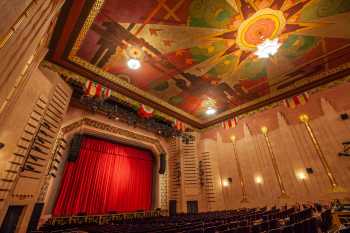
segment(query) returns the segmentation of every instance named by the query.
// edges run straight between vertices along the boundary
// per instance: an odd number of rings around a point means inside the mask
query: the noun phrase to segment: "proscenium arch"
[[[161,204],[160,183],[160,174],[158,173],[160,165],[160,154],[168,154],[166,149],[158,138],[155,138],[136,132],[97,120],[90,117],[84,117],[67,124],[63,124],[60,131],[60,136],[66,140],[66,147],[60,167],[61,176],[51,181],[49,190],[46,196],[45,205],[45,210],[46,214],[51,214],[58,194],[65,162],[68,156],[69,148],[70,143],[74,135],[78,133],[108,140],[114,142],[149,150],[152,152],[154,161],[153,171],[152,204],[152,209],[160,208]],[[49,198],[53,200],[47,200]]]

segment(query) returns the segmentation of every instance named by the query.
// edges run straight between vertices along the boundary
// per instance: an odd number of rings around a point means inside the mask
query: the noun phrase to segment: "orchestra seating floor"
[[[312,206],[303,208],[292,207],[274,208],[269,209],[265,208],[244,209],[226,211],[210,212],[190,215],[184,214],[171,217],[160,217],[143,219],[125,220],[122,222],[116,222],[112,224],[100,225],[92,225],[64,226],[56,227],[45,225],[37,232],[80,232],[103,233],[183,233],[266,233],[310,233],[327,232],[331,224],[331,209],[325,209],[318,213]]]

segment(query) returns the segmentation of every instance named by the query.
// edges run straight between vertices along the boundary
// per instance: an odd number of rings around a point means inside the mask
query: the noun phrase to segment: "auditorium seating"
[[[302,208],[296,207],[285,207],[280,208],[273,208],[269,209],[265,208],[243,209],[225,211],[211,212],[190,215],[182,214],[172,217],[161,217],[141,219],[131,219],[104,225],[93,225],[65,226],[66,230],[75,226],[75,233],[77,228],[83,232],[106,233],[106,232],[117,233],[149,233],[147,232],[158,233],[250,233],[317,233],[320,228],[323,232],[327,232],[331,224],[331,213],[329,209],[324,210],[318,219],[314,214],[316,210],[311,206]],[[56,227],[44,226],[41,232],[51,232],[58,229]],[[67,230],[63,232],[74,232]]]

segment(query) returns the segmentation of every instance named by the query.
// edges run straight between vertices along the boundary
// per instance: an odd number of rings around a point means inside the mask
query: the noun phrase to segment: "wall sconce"
[[[228,179],[223,179],[222,183],[223,187],[227,187],[231,185],[232,181],[232,178],[226,178]]]
[[[306,183],[306,179],[308,178],[306,173],[304,171],[300,171],[296,173],[296,175],[297,179],[301,181],[303,184],[305,188],[307,193],[310,194],[310,191]]]
[[[4,148],[5,146],[5,144],[4,143],[0,143],[0,149]]]
[[[260,176],[256,176],[255,179],[255,183],[260,185],[261,184],[263,183],[263,178]]]
[[[296,175],[298,179],[303,181],[303,180],[307,179],[307,176],[304,172],[300,171],[301,172],[297,172]]]
[[[266,126],[262,126],[264,127],[261,127],[261,131],[264,135],[268,133],[268,128]]]

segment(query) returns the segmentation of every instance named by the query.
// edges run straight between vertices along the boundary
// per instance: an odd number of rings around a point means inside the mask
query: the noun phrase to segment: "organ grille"
[[[164,174],[160,175],[160,193],[161,205],[161,209],[166,210],[168,209],[168,165],[166,170]]]
[[[184,186],[185,190],[190,190],[195,193],[198,189],[197,185],[198,187],[200,184],[198,166],[197,152],[196,137],[192,135],[193,137],[190,139],[192,140],[182,141],[181,146],[183,157],[183,166]]]
[[[180,197],[181,175],[180,157],[178,139],[176,138],[172,138],[169,142],[169,173],[170,191],[170,199],[172,200],[176,200],[178,201]]]
[[[38,202],[43,202],[45,198],[49,184],[50,176],[56,177],[56,173],[64,151],[65,151],[67,142],[64,138],[60,137],[59,132],[60,126],[63,121],[64,115],[68,106],[70,98],[70,94],[63,89],[59,83],[56,87],[49,105],[47,110],[48,114],[47,115],[57,124],[58,128],[55,128],[55,138],[56,136],[55,142],[51,144],[50,160],[47,167],[46,172],[46,176],[45,181],[42,186],[38,198]]]
[[[214,209],[215,208],[216,198],[216,191],[214,181],[214,176],[209,152],[202,152],[200,155],[199,170],[200,168],[200,179],[202,187],[203,192],[204,191],[207,201],[208,205],[208,209],[209,211]]]
[[[59,85],[58,84],[53,95],[53,97],[48,109],[49,113],[51,113],[55,115],[57,122],[59,125],[62,123],[64,115],[65,112],[69,103],[70,95],[64,91],[64,89]],[[56,176],[56,172],[58,168],[58,164],[61,162],[61,158],[66,148],[66,140],[63,138],[57,138],[54,146],[52,150],[53,155],[50,162],[49,167],[48,174],[54,177]],[[55,133],[58,134],[58,131]]]
[[[34,186],[40,183],[40,180],[52,170],[57,170],[57,165],[60,161],[58,154],[62,153],[64,146],[60,145],[57,147],[56,139],[65,113],[69,103],[70,97],[70,91],[66,86],[67,92],[60,84],[56,84],[50,98],[46,96],[40,96],[36,102],[24,128],[23,132],[17,143],[17,147],[14,151],[14,155],[8,166],[0,183],[0,199],[4,200],[10,192],[13,196],[24,197],[31,197],[34,195]],[[23,190],[24,184],[29,187],[33,187],[33,190],[29,189]]]
[[[41,113],[40,117],[41,119],[38,126],[36,130],[32,136],[32,141],[28,144],[31,144],[27,153],[23,166],[21,167],[21,171],[20,176],[35,179],[39,179],[41,174],[47,171],[47,165],[49,161],[53,168],[55,163],[59,162],[59,158],[55,158],[54,157],[52,161],[50,156],[52,152],[53,154],[52,148],[54,144],[56,136],[60,128],[60,125],[63,119],[70,97],[59,85],[57,85],[51,99],[49,104],[44,108],[40,109],[42,110],[39,114]]]
[[[41,124],[43,120],[43,115],[47,106],[48,101],[46,97],[42,96],[37,100],[29,117],[27,124],[24,129],[23,133],[19,140],[17,144],[17,149],[15,150],[13,159],[10,161],[10,165],[6,171],[4,176],[1,180],[1,194],[0,199],[3,200],[7,195],[10,190],[15,179],[22,165],[23,165],[28,159],[30,163],[33,159],[35,164],[41,165],[41,161],[46,159],[36,153],[29,151],[34,144],[35,139],[35,135],[38,134]],[[28,163],[29,167],[31,165]]]

